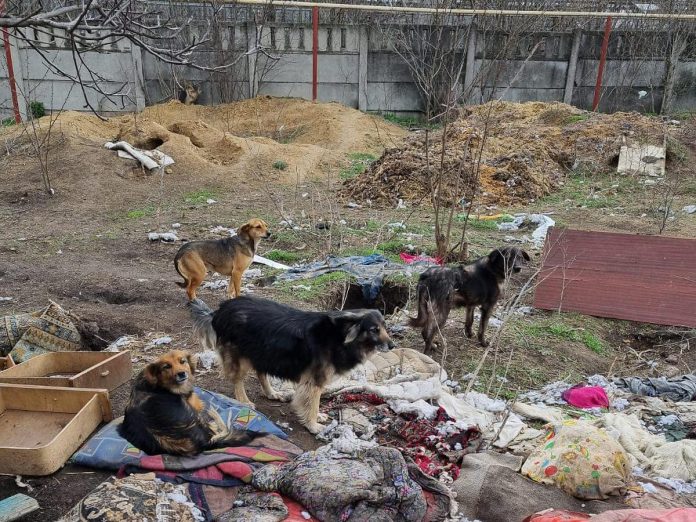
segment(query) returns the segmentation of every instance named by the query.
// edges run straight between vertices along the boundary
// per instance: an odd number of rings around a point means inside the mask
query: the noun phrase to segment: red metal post
[[[312,44],[312,55],[313,59],[312,66],[312,101],[316,101],[318,89],[318,38],[319,16],[319,9],[316,5],[312,10],[313,33]]]
[[[606,20],[603,40],[601,49],[598,73],[594,93],[593,106],[592,110],[596,111],[599,104],[602,85],[604,68],[605,68],[606,58],[609,40],[612,24],[612,19],[609,15]]]
[[[17,93],[17,88],[15,80],[13,64],[10,47],[9,34],[6,28],[2,29],[3,42],[7,67],[14,113],[14,119],[17,124],[21,123],[21,118]],[[5,8],[5,0],[0,0],[0,15],[4,14]]]

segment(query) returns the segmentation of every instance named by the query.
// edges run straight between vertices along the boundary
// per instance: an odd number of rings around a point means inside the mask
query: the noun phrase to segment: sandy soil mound
[[[404,130],[381,119],[335,103],[314,103],[298,99],[261,97],[218,106],[187,106],[175,101],[147,108],[139,115],[122,115],[103,121],[93,115],[68,111],[57,116],[51,131],[62,147],[102,146],[105,141],[124,140],[139,148],[151,150],[156,148],[174,158],[173,173],[208,173],[216,175],[261,176],[266,180],[294,182],[309,175],[320,174],[326,165],[336,164],[343,160],[345,151],[380,152],[387,146],[391,146],[406,134]],[[22,126],[1,131],[2,137],[16,136],[29,143],[29,137]],[[51,120],[47,116],[37,122],[39,134],[47,132]]]
[[[565,104],[534,102],[526,103],[492,102],[488,104],[463,109],[460,117],[447,128],[447,142],[444,155],[445,197],[453,202],[472,194],[476,178],[475,166],[482,141],[479,194],[475,197],[478,203],[507,205],[531,201],[549,193],[571,168],[602,170],[614,168],[623,139],[661,143],[664,132],[661,120],[634,113],[615,113],[610,115],[586,112]],[[434,178],[440,170],[442,134],[440,130],[430,133],[427,155],[425,133],[421,132],[406,139],[401,146],[389,150],[363,174],[346,182],[341,192],[347,198],[360,201],[369,200],[378,205],[393,206],[401,199],[417,204],[424,201],[429,204],[430,188]],[[468,143],[470,152],[462,163]]]

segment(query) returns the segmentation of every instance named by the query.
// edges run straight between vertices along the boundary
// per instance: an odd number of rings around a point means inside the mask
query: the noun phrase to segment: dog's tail
[[[177,272],[184,280],[184,282],[176,282],[177,285],[182,288],[186,288],[188,285],[188,280],[181,272],[178,265],[179,257],[178,252],[174,260],[174,265]]]
[[[255,439],[267,435],[266,433],[254,432],[256,431],[241,430],[232,428],[225,436],[211,444],[210,449],[229,447],[242,446],[246,445]]]
[[[409,326],[416,328],[421,328],[425,326],[427,322],[428,318],[428,307],[427,298],[424,289],[418,284],[417,293],[417,297],[418,307],[417,318],[410,317],[408,322]]]
[[[198,338],[201,345],[204,349],[216,350],[218,338],[212,324],[212,320],[214,314],[208,306],[201,299],[195,299],[188,304],[193,322],[193,329],[194,333]]]

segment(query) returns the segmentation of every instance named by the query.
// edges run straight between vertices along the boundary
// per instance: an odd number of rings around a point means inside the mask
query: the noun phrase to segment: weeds
[[[272,166],[274,169],[283,171],[287,169],[288,165],[285,161],[280,160],[273,162]]]
[[[185,203],[192,204],[197,204],[206,203],[208,199],[212,199],[217,196],[214,191],[206,189],[201,189],[184,195],[184,199]]]
[[[148,217],[154,215],[156,209],[153,205],[149,205],[141,209],[136,209],[130,210],[126,213],[126,217],[130,219],[139,219],[144,217]]]
[[[479,230],[487,230],[498,231],[497,224],[499,223],[515,221],[513,217],[508,215],[504,215],[499,218],[494,220],[484,220],[469,216],[468,227]],[[462,222],[466,220],[466,214],[461,214],[457,216],[457,221]]]
[[[415,116],[400,116],[393,113],[385,113],[381,115],[386,121],[398,125],[407,129],[422,128],[437,129],[440,125],[436,123],[429,123]]]
[[[568,125],[579,122],[584,121],[590,118],[590,114],[584,113],[582,114],[572,115],[568,117],[565,121],[565,124]]]
[[[328,295],[328,291],[331,286],[338,284],[344,284],[349,282],[353,279],[350,275],[344,272],[333,272],[331,273],[323,274],[314,278],[305,280],[288,281],[280,283],[277,286],[280,291],[297,299],[314,302]]]
[[[338,176],[343,180],[347,180],[355,177],[363,173],[376,158],[374,155],[367,153],[348,153],[349,165],[341,169]]]
[[[547,324],[526,324],[523,328],[528,335],[536,337],[553,337],[573,342],[580,342],[592,351],[598,354],[603,354],[607,351],[603,341],[593,333],[585,329],[578,329],[559,322],[552,322]]]
[[[282,263],[291,264],[295,263],[302,259],[301,255],[295,252],[286,251],[286,250],[275,249],[267,252],[263,256],[274,261]]]

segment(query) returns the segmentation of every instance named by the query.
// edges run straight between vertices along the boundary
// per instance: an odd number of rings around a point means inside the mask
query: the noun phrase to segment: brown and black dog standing
[[[176,282],[181,287],[186,289],[189,300],[193,301],[196,297],[196,291],[203,281],[208,271],[215,271],[222,275],[230,276],[227,294],[229,298],[238,297],[241,291],[241,280],[243,274],[251,264],[259,243],[260,239],[270,237],[268,226],[262,219],[252,219],[238,229],[236,236],[219,240],[208,240],[194,241],[187,243],[180,248],[175,257],[174,264],[177,271],[184,279],[183,283]]]
[[[119,428],[120,434],[134,446],[150,455],[162,454],[162,453],[191,456],[205,450],[223,447],[244,445],[258,436],[255,432],[228,429],[217,412],[208,408],[193,390],[193,374],[191,356],[186,352],[174,349],[148,365],[136,378],[126,410],[123,423]]]
[[[504,281],[510,274],[520,272],[524,264],[531,259],[525,251],[515,247],[505,247],[494,251],[470,265],[453,268],[442,267],[430,268],[420,276],[417,288],[418,299],[418,316],[409,320],[410,326],[421,328],[425,346],[424,354],[432,351],[434,337],[439,327],[443,329],[452,307],[466,307],[465,333],[470,339],[473,335],[474,311],[476,307],[481,307],[481,316],[478,334],[478,342],[483,346],[489,345],[485,339],[485,331],[492,312],[501,294],[501,287]]]

